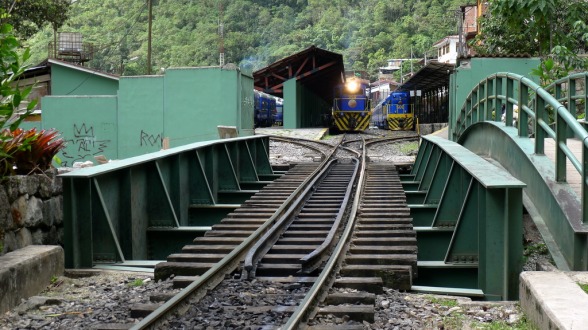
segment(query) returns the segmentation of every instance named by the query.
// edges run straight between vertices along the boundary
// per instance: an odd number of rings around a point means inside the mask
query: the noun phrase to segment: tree
[[[368,70],[375,78],[379,67],[385,65],[388,58],[410,58],[412,44],[414,55],[420,57],[430,48],[428,44],[449,34],[455,34],[456,23],[453,12],[463,0],[335,0],[331,1],[311,0],[223,0],[225,62],[244,63],[256,70],[313,45],[342,54],[346,67],[356,70]],[[69,7],[68,18],[61,29],[82,34],[85,42],[94,43],[95,53],[89,67],[108,72],[130,74],[143,74],[147,45],[147,21],[146,0],[85,0],[73,2]],[[154,68],[166,68],[172,66],[199,66],[218,65],[219,53],[219,0],[156,0],[153,9],[152,63]],[[37,63],[46,58],[47,44],[53,40],[53,32],[46,26],[26,42],[34,54],[30,62]],[[20,2],[54,2],[59,0],[16,0]]]
[[[24,1],[16,0],[1,0],[2,6],[6,11],[7,15],[3,15],[1,19],[1,23],[7,23],[12,25],[20,38],[24,39],[28,38],[43,28],[49,22],[54,31],[63,25],[67,18],[67,14],[71,1],[69,0],[28,0]]]
[[[552,57],[567,71],[576,68],[586,68],[587,62],[576,55],[580,53],[585,53],[588,49],[588,28],[585,20],[588,15],[588,3],[584,0],[497,0],[490,2],[490,14],[481,20],[481,32],[474,40],[472,45],[479,53],[502,54],[516,54],[527,53],[533,56]]]
[[[13,34],[13,28],[10,24],[4,23],[0,25],[0,74],[2,78],[0,85],[0,131],[6,129],[15,130],[23,119],[29,114],[36,105],[36,101],[29,102],[23,114],[17,113],[21,102],[26,99],[32,89],[32,86],[21,90],[17,85],[19,77],[23,74],[26,67],[22,64],[27,60],[30,55],[29,51],[25,50],[23,55],[19,56],[18,51],[20,44]],[[0,136],[0,142],[4,139]],[[0,157],[3,156],[0,150]]]

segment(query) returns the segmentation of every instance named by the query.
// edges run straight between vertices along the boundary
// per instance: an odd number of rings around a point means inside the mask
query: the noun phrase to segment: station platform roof
[[[454,70],[455,64],[443,63],[436,61],[430,61],[429,63],[414,74],[412,77],[399,87],[399,90],[421,90],[425,92],[431,90],[435,90],[445,86],[449,87],[449,79],[450,75]]]
[[[318,96],[323,99],[330,102],[333,97],[334,86],[344,81],[344,68],[342,55],[319,48],[314,45],[302,51],[280,60],[253,73],[254,83],[255,89],[278,97],[283,97],[283,86],[286,81],[291,79],[295,79]]]

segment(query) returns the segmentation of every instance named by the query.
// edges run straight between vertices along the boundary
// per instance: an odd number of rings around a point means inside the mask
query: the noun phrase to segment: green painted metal
[[[498,108],[497,115],[494,116],[495,120],[500,121],[500,112],[502,99],[489,99],[485,97],[485,93],[494,93],[494,89],[501,91],[506,87],[499,82],[496,86],[493,80],[487,84],[482,86],[479,90],[475,88],[481,80],[493,73],[501,71],[517,73],[523,75],[530,75],[531,71],[539,66],[540,62],[540,58],[490,58],[475,57],[459,59],[453,74],[450,75],[449,122],[449,135],[451,140],[452,138],[456,122],[462,106],[466,101],[472,90],[476,90],[476,98],[484,101],[479,108],[476,104],[476,111],[481,115],[489,115],[488,120],[491,120],[493,111]],[[514,92],[516,96],[517,91],[515,87]]]
[[[501,300],[518,299],[518,276],[522,267],[522,190],[525,184],[513,177],[504,170],[494,166],[459,144],[434,136],[425,136],[422,141],[413,172],[414,177],[401,178],[401,180],[412,180],[420,183],[419,190],[424,191],[425,195],[420,204],[409,204],[417,235],[419,270],[414,285],[483,290],[486,300]]]
[[[587,97],[587,88],[584,84],[588,79],[588,72],[573,75],[557,81],[544,89],[531,80],[520,75],[502,72],[488,76],[480,85],[492,80],[497,84],[505,84],[519,90],[518,97],[514,98],[513,93],[497,90],[487,98],[494,100],[502,100],[507,103],[506,112],[507,116],[511,116],[514,105],[519,106],[519,119],[515,128],[507,124],[470,121],[473,105],[469,106],[467,102],[462,108],[456,123],[454,138],[466,147],[478,154],[487,156],[497,161],[512,174],[529,185],[525,192],[541,218],[539,226],[546,229],[541,233],[546,239],[559,269],[588,270],[587,231],[582,224],[588,223],[587,190],[586,170],[588,163],[588,133],[583,126],[583,121],[577,120],[580,105],[585,108]],[[567,161],[581,174],[581,197],[577,195],[567,183],[566,166]],[[582,159],[577,159],[567,145],[567,140],[570,136],[582,141]],[[554,162],[544,156],[545,139],[553,139],[556,147],[556,158]],[[529,133],[534,134],[533,139],[529,139]],[[584,86],[582,91],[578,86]]]
[[[222,192],[233,194],[240,192],[242,196],[250,196],[254,191],[242,190],[240,183],[244,177],[251,181],[262,175],[273,176],[267,157],[269,150],[269,137],[257,136],[196,143],[67,173],[61,175],[64,186],[64,210],[66,267],[76,268],[92,267],[98,263],[123,263],[135,260],[150,260],[161,257],[176,247],[187,244],[240,205],[223,203]]]

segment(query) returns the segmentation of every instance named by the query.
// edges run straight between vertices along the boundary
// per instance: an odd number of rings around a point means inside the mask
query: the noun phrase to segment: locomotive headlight
[[[350,81],[346,83],[346,88],[348,92],[353,93],[357,93],[359,89],[359,84],[355,81]]]

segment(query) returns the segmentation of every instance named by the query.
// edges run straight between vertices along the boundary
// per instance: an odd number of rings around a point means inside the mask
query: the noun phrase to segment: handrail
[[[580,198],[582,209],[581,219],[584,224],[588,224],[588,184],[587,180],[588,152],[588,132],[577,120],[576,100],[582,99],[588,102],[588,72],[574,74],[558,80],[545,88],[543,88],[530,79],[521,75],[507,72],[498,72],[487,77],[479,82],[468,95],[459,113],[453,135],[453,140],[457,141],[469,126],[475,123],[488,120],[501,121],[498,111],[505,101],[505,126],[513,126],[514,105],[520,109],[517,122],[518,136],[524,138],[529,137],[528,126],[529,119],[533,122],[535,142],[534,147],[534,154],[544,154],[544,138],[550,138],[554,140],[556,148],[555,171],[555,182],[566,182],[566,160],[570,161],[582,178],[582,192]],[[567,138],[572,134],[582,142],[582,160],[578,159],[566,145]],[[576,83],[578,79],[583,79],[584,87],[584,94],[576,94]],[[554,116],[553,123],[549,122],[550,109]],[[561,102],[567,103],[568,107],[564,106]],[[519,91],[515,98],[515,90]],[[567,95],[563,97],[565,90]]]

